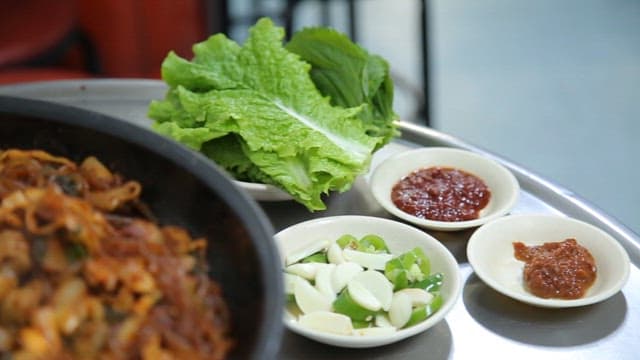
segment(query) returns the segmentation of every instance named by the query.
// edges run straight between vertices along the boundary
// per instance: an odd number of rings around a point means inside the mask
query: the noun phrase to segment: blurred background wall
[[[260,16],[270,16],[279,24],[294,30],[311,25],[329,25],[348,33],[365,48],[386,58],[391,65],[396,85],[396,110],[403,120],[425,124],[498,154],[567,188],[640,233],[640,172],[637,159],[640,153],[640,0],[484,0],[163,0],[3,0],[0,4],[0,83],[76,78],[117,77],[158,78],[160,62],[171,49],[189,58],[191,44],[222,30],[235,40],[243,42],[248,27]]]
[[[507,1],[436,0],[431,2],[432,36],[432,126],[503,155],[570,189],[640,233],[640,141],[640,6],[640,0],[567,0]]]

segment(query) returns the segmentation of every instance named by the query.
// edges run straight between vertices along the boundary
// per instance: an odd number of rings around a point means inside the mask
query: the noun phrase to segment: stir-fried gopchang
[[[70,160],[38,151],[8,150],[0,154],[0,353],[11,353],[13,359],[50,358],[101,358],[110,359],[129,358],[160,359],[164,358],[215,359],[223,358],[230,348],[228,312],[222,299],[220,287],[208,278],[204,264],[205,239],[192,239],[184,229],[170,226],[160,227],[150,220],[129,215],[122,210],[139,208],[140,183],[123,180],[119,175],[113,174],[95,158],[86,158],[79,167]]]
[[[68,195],[83,198],[100,210],[113,211],[128,202],[137,203],[141,190],[140,184],[134,181],[124,181],[119,175],[111,173],[101,162],[94,157],[87,157],[79,167],[69,159],[53,156],[43,151],[37,150],[26,151],[18,150],[7,150],[0,153],[0,198],[3,198],[13,191],[33,187],[41,188],[53,185]]]

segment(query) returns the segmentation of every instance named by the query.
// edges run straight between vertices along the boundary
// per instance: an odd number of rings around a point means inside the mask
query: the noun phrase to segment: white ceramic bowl
[[[244,190],[257,201],[284,201],[293,200],[293,198],[290,194],[279,188],[275,186],[268,184],[256,183],[234,180],[234,183]]]
[[[623,247],[610,235],[598,228],[582,221],[557,215],[523,215],[507,216],[484,225],[474,232],[468,242],[467,251],[468,260],[478,277],[495,290],[514,299],[536,306],[554,308],[584,306],[605,300],[618,292],[626,282],[629,276],[629,257]],[[596,262],[596,279],[583,298],[571,300],[540,298],[528,292],[524,285],[522,277],[524,263],[514,258],[513,242],[522,242],[528,246],[551,242],[563,241],[568,238],[575,238],[578,243],[589,250]]]
[[[300,326],[293,315],[285,310],[284,323],[290,330],[319,342],[341,347],[360,348],[380,346],[398,341],[425,331],[443,319],[459,298],[462,289],[462,285],[457,262],[449,250],[436,239],[422,231],[411,226],[393,220],[375,217],[363,216],[336,216],[311,220],[294,225],[281,231],[275,235],[282,259],[286,258],[289,253],[315,242],[330,240],[334,240],[345,234],[351,234],[359,238],[367,234],[377,234],[383,238],[392,254],[399,254],[410,250],[418,246],[422,248],[430,259],[432,272],[443,272],[444,278],[441,293],[444,301],[442,307],[434,314],[421,323],[408,328],[399,330],[391,335],[365,336],[338,335],[316,331]]]
[[[451,148],[433,147],[428,147],[407,151],[391,156],[378,165],[371,176],[370,183],[371,190],[375,198],[388,212],[404,220],[424,228],[445,231],[452,231],[479,226],[491,220],[507,214],[513,207],[518,199],[519,191],[519,185],[512,173],[499,163],[482,155],[469,151]],[[430,220],[417,217],[403,211],[394,205],[391,199],[391,191],[394,185],[405,176],[416,170],[435,166],[450,167],[466,171],[482,179],[491,192],[491,199],[485,208],[481,210],[480,215],[477,219],[451,222]]]

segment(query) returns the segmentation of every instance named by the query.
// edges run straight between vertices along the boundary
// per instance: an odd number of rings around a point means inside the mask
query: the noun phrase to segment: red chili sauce
[[[527,246],[520,242],[513,242],[515,258],[526,263],[523,271],[524,280],[530,292],[537,296],[544,298],[577,299],[582,297],[595,280],[596,276],[595,260],[588,250],[577,243],[575,239],[570,238],[560,242],[551,242],[538,246]]]
[[[391,198],[396,207],[405,212],[420,218],[447,222],[471,220],[478,218],[481,210],[488,204],[491,194],[488,188],[482,180],[475,176],[462,170],[446,167],[430,167],[417,170],[401,179],[392,189]]]

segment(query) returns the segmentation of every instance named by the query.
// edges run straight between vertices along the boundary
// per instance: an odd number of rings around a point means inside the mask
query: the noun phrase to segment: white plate
[[[491,220],[507,214],[513,207],[518,199],[519,191],[519,184],[511,172],[497,162],[474,152],[452,148],[430,147],[406,151],[389,157],[374,169],[370,182],[371,190],[375,198],[388,212],[404,220],[425,228],[444,231],[452,231],[479,226]],[[414,216],[401,210],[394,205],[390,196],[392,188],[400,179],[416,170],[435,166],[450,167],[466,171],[482,179],[491,192],[491,199],[485,208],[481,210],[479,218],[473,220],[448,222],[425,219]]]
[[[235,180],[234,179],[234,183],[244,190],[257,201],[282,201],[293,200],[293,198],[290,194],[279,188],[275,186],[268,184],[246,182]]]
[[[478,277],[495,290],[514,299],[536,306],[554,308],[584,306],[605,300],[618,292],[627,281],[629,274],[629,257],[623,247],[612,237],[600,229],[587,223],[566,217],[551,215],[523,215],[507,216],[488,223],[476,230],[469,240],[467,248],[468,260]],[[551,242],[563,241],[568,238],[575,238],[578,243],[588,249],[595,259],[597,271],[595,281],[583,298],[571,300],[540,298],[528,292],[525,288],[522,277],[524,263],[515,259],[514,255],[513,242],[522,242],[528,246]]]
[[[351,234],[358,238],[368,234],[376,234],[383,238],[392,254],[399,254],[410,250],[418,246],[422,248],[430,259],[432,272],[443,272],[444,278],[441,293],[444,301],[442,307],[434,314],[421,323],[408,328],[399,330],[391,335],[369,336],[360,336],[338,335],[316,331],[300,326],[294,316],[285,310],[285,324],[290,330],[319,342],[341,347],[360,348],[380,346],[401,340],[425,331],[443,319],[459,298],[462,288],[458,265],[452,254],[436,239],[422,231],[406,224],[383,218],[364,216],[336,216],[316,219],[296,224],[279,232],[275,236],[283,263],[289,253],[315,242],[330,240],[334,240],[345,234]]]

